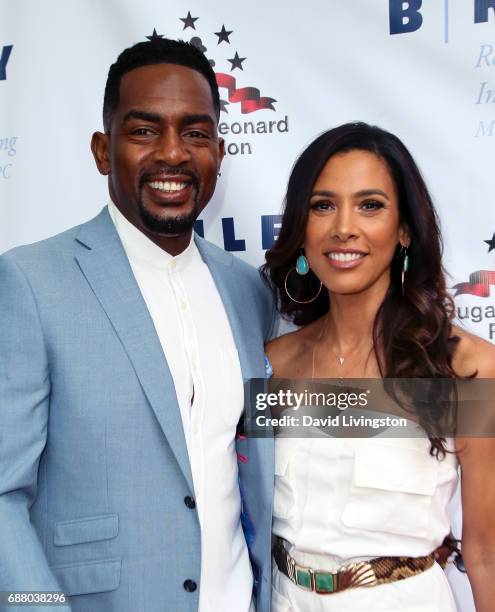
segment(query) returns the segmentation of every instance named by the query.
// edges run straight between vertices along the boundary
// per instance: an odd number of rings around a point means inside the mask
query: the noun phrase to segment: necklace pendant
[[[344,361],[344,357],[340,356],[342,357],[339,357],[339,361],[341,366],[343,365]]]

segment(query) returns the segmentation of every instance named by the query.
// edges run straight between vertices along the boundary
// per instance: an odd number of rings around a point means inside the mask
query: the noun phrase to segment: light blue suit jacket
[[[70,596],[72,612],[192,612],[197,610],[200,581],[200,530],[196,510],[186,506],[184,498],[195,494],[173,381],[154,326],[106,207],[95,219],[48,240],[11,251],[0,257],[0,590],[62,590]],[[274,317],[272,302],[255,269],[199,237],[194,237],[201,254],[209,268],[225,306],[237,347],[244,379],[264,376],[263,343],[270,335]],[[270,531],[273,487],[273,440],[240,440],[238,450],[248,461],[239,465],[244,507],[255,532],[250,551],[256,579],[258,611],[268,612],[270,596]],[[184,582],[189,579],[199,584],[194,592],[185,591]],[[47,607],[30,607],[22,610],[53,610]]]

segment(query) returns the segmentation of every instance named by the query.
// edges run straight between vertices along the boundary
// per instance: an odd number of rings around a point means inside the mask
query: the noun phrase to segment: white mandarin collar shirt
[[[197,512],[201,529],[201,568],[199,612],[246,612],[250,609],[253,580],[247,547],[240,521],[240,499],[235,441],[236,426],[243,410],[243,383],[238,354],[226,312],[210,272],[202,258],[193,239],[181,254],[172,256],[163,250],[128,221],[111,202],[109,211],[152,319],[174,382],[192,473]],[[184,512],[192,511],[184,505]]]
[[[126,219],[113,203],[109,203],[109,210],[110,214],[124,247],[124,249],[132,265],[146,266],[163,271],[171,269],[182,270],[189,265],[195,257],[201,257],[192,237],[188,245],[184,251],[176,256],[173,256],[165,251],[151,240]]]

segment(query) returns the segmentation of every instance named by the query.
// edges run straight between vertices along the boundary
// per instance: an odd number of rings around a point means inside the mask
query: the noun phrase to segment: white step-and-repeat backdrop
[[[222,102],[220,129],[228,148],[217,192],[203,215],[199,229],[207,238],[256,265],[262,264],[264,252],[277,236],[281,204],[289,172],[297,155],[319,132],[349,120],[364,120],[394,132],[406,143],[422,169],[439,211],[445,240],[445,258],[460,322],[473,332],[495,342],[495,208],[494,204],[495,84],[495,0],[310,0],[304,3],[287,0],[260,2],[149,0],[0,0],[0,253],[12,247],[44,238],[93,217],[108,200],[106,181],[96,171],[88,145],[92,131],[102,129],[101,110],[107,70],[122,49],[154,33],[191,41],[202,48],[217,72]],[[461,611],[474,610],[466,580],[453,568],[448,573]],[[459,531],[460,514],[456,506],[452,515]]]

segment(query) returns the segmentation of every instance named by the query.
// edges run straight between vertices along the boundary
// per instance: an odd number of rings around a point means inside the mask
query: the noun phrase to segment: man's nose
[[[163,162],[171,166],[177,166],[190,160],[191,156],[180,134],[177,130],[171,128],[163,132],[163,133],[158,141],[154,154],[155,161]]]

